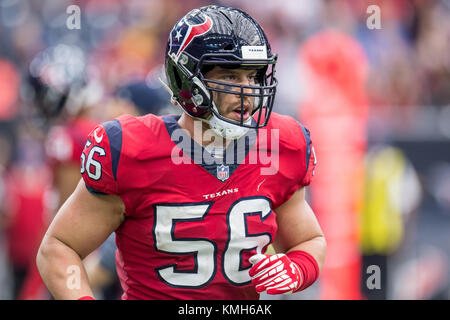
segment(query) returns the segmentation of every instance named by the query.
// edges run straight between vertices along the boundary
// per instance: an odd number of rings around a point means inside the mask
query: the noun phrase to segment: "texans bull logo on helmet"
[[[189,24],[186,18],[181,20],[173,29],[171,33],[170,40],[170,48],[169,54],[175,62],[177,62],[181,54],[185,49],[193,40],[196,37],[203,35],[209,31],[213,27],[213,22],[211,18],[205,15],[203,16],[205,20],[198,24]]]

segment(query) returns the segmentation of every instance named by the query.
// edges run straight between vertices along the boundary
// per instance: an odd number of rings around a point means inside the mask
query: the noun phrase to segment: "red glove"
[[[295,292],[300,288],[303,282],[302,274],[298,265],[290,260],[289,257],[284,254],[269,255],[257,254],[249,258],[249,262],[253,264],[253,267],[249,270],[249,274],[252,279],[252,283],[255,287],[256,291],[260,293],[265,291],[269,294],[283,294]]]

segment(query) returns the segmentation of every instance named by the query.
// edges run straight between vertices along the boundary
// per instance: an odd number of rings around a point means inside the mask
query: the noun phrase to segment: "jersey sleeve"
[[[303,178],[299,182],[298,188],[306,186],[310,184],[315,172],[315,168],[317,163],[314,147],[311,139],[310,132],[307,128],[300,124],[299,124],[302,130],[303,136],[305,140],[305,144],[304,153],[306,168],[304,172]]]
[[[105,194],[118,195],[120,194],[118,174],[118,167],[122,152],[122,128],[119,120],[111,120],[95,127],[88,136],[84,149],[81,156],[81,174],[87,188],[92,194]]]
[[[308,186],[311,182],[315,172],[316,160],[313,144],[309,130],[296,120],[290,117],[284,117],[279,120],[283,120],[277,127],[281,128],[280,135],[280,164],[278,172],[274,178],[279,188],[274,188],[271,192],[271,198],[275,208],[288,201],[295,192],[303,187]]]

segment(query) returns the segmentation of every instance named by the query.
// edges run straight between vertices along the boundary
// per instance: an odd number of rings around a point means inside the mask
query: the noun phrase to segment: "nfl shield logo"
[[[222,164],[221,166],[217,167],[217,178],[223,182],[229,178],[229,167]]]

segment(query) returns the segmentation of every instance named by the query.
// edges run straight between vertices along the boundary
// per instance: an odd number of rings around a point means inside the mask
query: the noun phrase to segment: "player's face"
[[[240,121],[241,119],[241,92],[240,88],[230,86],[226,86],[212,83],[208,83],[209,86],[216,88],[225,89],[236,93],[237,94],[227,93],[213,92],[213,96],[214,102],[218,109],[221,115],[229,119]],[[253,69],[228,69],[217,66],[205,74],[205,78],[239,85],[257,85],[257,71]],[[255,97],[244,96],[243,103],[244,108],[243,113],[243,121],[245,121],[251,116],[255,101]],[[251,89],[247,88],[242,91],[245,93],[252,93]]]

